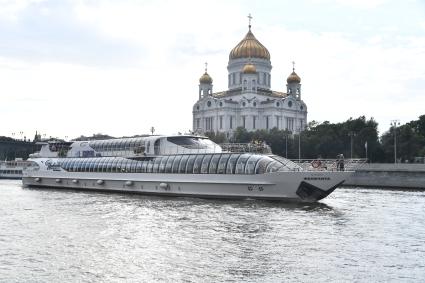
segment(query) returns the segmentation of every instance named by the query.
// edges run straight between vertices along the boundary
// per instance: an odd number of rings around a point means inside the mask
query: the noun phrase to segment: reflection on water
[[[339,189],[322,202],[313,204],[275,202],[251,200],[243,201],[153,197],[133,195],[53,190],[22,189],[17,181],[0,181],[0,281],[140,281],[144,282],[165,281],[213,282],[230,280],[248,282],[317,281],[421,281],[425,276],[425,267],[422,260],[425,255],[424,224],[425,193],[419,191],[411,192],[356,189]]]

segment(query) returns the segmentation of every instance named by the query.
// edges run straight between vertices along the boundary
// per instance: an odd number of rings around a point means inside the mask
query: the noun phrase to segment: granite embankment
[[[380,187],[384,188],[395,188],[418,189],[425,189],[425,164],[365,164],[354,173],[344,184],[344,186]]]

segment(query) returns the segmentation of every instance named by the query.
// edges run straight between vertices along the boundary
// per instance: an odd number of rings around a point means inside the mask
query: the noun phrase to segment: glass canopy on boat
[[[99,172],[122,173],[162,173],[195,174],[261,174],[280,171],[302,171],[301,167],[289,160],[275,155],[263,155],[247,153],[221,153],[219,154],[193,154],[146,157],[136,160],[119,157],[87,158],[65,158],[59,160],[60,167],[67,171],[74,172]]]

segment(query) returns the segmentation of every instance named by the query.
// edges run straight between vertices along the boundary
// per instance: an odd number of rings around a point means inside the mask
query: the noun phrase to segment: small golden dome
[[[250,30],[249,30],[244,39],[237,44],[237,46],[232,49],[229,55],[229,59],[248,58],[258,58],[263,59],[270,60],[270,54],[266,47],[265,47],[258,41]]]
[[[287,79],[287,83],[300,83],[301,81],[301,79],[295,72],[294,70],[288,77]]]
[[[242,70],[243,73],[246,74],[256,74],[256,69],[255,65],[252,64],[252,63],[249,63],[245,64]]]
[[[206,72],[200,77],[199,82],[205,84],[212,84],[213,81],[210,75]]]

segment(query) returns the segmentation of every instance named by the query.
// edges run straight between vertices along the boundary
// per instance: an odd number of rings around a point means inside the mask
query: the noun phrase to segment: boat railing
[[[270,154],[272,153],[271,148],[267,144],[261,143],[224,143],[220,144],[221,147],[224,152],[239,153],[251,153],[266,154]]]
[[[304,171],[355,171],[363,166],[367,163],[367,159],[294,159],[296,160],[291,160],[301,167]]]

